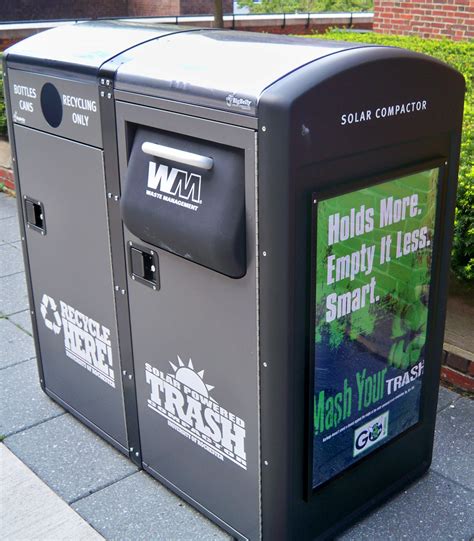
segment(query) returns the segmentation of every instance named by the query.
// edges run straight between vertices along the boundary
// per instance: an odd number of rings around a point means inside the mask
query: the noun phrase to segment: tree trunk
[[[215,0],[214,3],[214,27],[219,28],[224,28],[223,13],[223,7],[222,0]]]

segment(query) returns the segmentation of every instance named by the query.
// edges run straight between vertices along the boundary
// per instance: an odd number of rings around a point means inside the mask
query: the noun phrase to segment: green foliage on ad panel
[[[393,344],[388,357],[389,364],[403,369],[416,364],[425,341],[427,310],[424,300],[428,293],[431,256],[431,235],[435,217],[438,168],[318,202],[317,262],[327,262],[317,266],[316,342],[320,341],[322,329],[328,331],[331,345],[336,349],[347,336],[353,340],[373,334],[377,321],[387,313],[391,314]],[[409,333],[409,344],[402,338]]]

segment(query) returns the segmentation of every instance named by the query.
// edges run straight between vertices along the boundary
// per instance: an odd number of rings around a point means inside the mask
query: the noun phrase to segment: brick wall
[[[470,392],[474,392],[474,354],[467,352],[449,344],[445,343],[442,360],[441,379],[458,388]]]
[[[384,0],[374,0],[374,30],[381,33],[407,35],[417,35],[427,38],[435,38],[446,37],[457,40],[474,39],[474,0],[416,0],[406,1]]]
[[[125,16],[128,12],[128,0],[37,0],[0,0],[0,20],[36,20],[49,19],[80,18],[113,17]]]
[[[179,15],[180,0],[128,0],[128,14],[131,16],[158,16]]]
[[[181,15],[210,14],[214,12],[214,0],[73,0],[0,0],[0,21],[55,19],[111,17],[132,16],[158,16]],[[224,13],[233,13],[233,0],[223,0]]]
[[[180,0],[181,8],[180,14],[183,15],[210,14],[214,12],[214,0]],[[224,14],[231,13],[233,12],[233,0],[223,0],[223,10]]]

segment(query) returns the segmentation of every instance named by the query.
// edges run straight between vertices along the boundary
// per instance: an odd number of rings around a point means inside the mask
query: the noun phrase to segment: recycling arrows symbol
[[[46,327],[54,332],[54,334],[59,334],[61,330],[62,323],[61,318],[57,309],[56,303],[53,298],[45,294],[44,294],[42,298],[40,309]],[[52,311],[54,319],[54,322],[48,319],[48,307],[50,307]]]

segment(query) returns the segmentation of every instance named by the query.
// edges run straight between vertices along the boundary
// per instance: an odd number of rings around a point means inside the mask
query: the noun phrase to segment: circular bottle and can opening
[[[57,89],[53,84],[48,82],[42,87],[40,99],[41,103],[41,108],[45,119],[51,127],[56,128],[61,124],[63,116],[63,110],[61,97]]]

